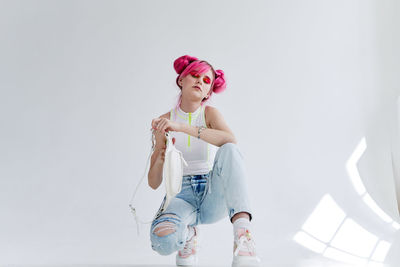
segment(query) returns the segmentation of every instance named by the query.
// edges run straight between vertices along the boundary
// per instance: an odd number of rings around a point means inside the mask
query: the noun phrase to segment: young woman
[[[235,137],[218,110],[214,107],[204,105],[214,92],[219,93],[225,90],[226,84],[223,70],[215,70],[208,62],[186,55],[175,60],[174,67],[178,75],[176,82],[181,91],[177,105],[170,111],[152,120],[152,128],[156,138],[156,144],[151,160],[151,165],[148,175],[149,186],[155,190],[162,183],[162,171],[165,157],[166,141],[165,132],[171,133],[176,148],[182,152],[184,158],[188,164],[184,169],[181,192],[172,199],[166,210],[158,212],[152,223],[150,235],[153,249],[162,255],[168,255],[178,250],[176,261],[177,266],[195,265],[197,261],[196,250],[196,243],[199,231],[197,225],[214,223],[228,215],[233,225],[234,235],[234,252],[232,266],[258,266],[260,261],[256,254],[253,238],[250,233],[252,216],[248,196],[245,173],[242,156],[237,146]]]

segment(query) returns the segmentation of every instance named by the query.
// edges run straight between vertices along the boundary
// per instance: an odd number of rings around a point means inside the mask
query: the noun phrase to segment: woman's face
[[[182,87],[182,95],[189,97],[193,99],[203,100],[206,97],[208,97],[214,77],[211,68],[207,71],[208,72],[202,74],[196,75],[195,72],[192,72],[187,75],[182,79],[180,79],[179,83]]]

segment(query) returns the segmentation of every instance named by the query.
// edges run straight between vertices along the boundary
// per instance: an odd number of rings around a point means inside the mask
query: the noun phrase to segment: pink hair
[[[193,71],[195,74],[199,75],[205,73],[211,69],[213,73],[214,77],[211,86],[209,98],[204,98],[201,103],[202,106],[211,96],[213,92],[218,93],[222,93],[226,88],[226,83],[223,70],[214,70],[211,64],[206,61],[202,60],[198,60],[196,57],[192,57],[187,55],[177,58],[174,62],[174,68],[178,75],[176,82],[179,88],[182,89],[178,82],[179,79],[184,77]],[[181,95],[180,95],[177,106],[179,106],[181,102]]]

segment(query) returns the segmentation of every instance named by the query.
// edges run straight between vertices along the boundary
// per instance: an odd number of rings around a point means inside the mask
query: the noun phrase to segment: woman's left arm
[[[226,123],[222,115],[216,108],[207,105],[207,111],[206,115],[209,126],[209,128],[206,128],[201,131],[200,138],[204,141],[219,147],[227,143],[237,143],[235,137],[233,133]],[[180,124],[180,131],[197,138],[198,132],[199,127],[185,124]]]

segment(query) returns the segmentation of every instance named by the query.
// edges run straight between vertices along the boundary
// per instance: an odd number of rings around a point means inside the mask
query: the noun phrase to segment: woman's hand
[[[154,134],[156,141],[156,145],[155,143],[156,149],[166,148],[165,147],[166,143],[167,139],[166,140],[165,132],[160,131],[162,130],[156,130],[159,128],[156,126],[160,125],[160,120],[163,118],[156,118],[158,119],[153,119],[151,125],[152,123],[153,134]],[[175,143],[175,138],[172,138],[172,141],[174,145]],[[169,122],[171,122],[170,120]]]
[[[181,131],[181,124],[177,122],[172,121],[166,118],[157,118],[152,120],[152,128],[156,130],[158,132],[163,134],[166,132],[170,131],[174,131],[178,132]]]

